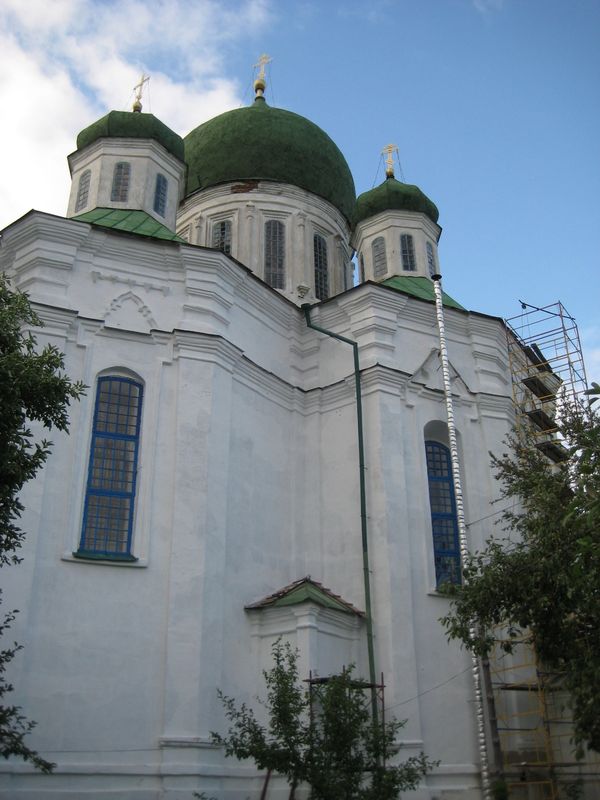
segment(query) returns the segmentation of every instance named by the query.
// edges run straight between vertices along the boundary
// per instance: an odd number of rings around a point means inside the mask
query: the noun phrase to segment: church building
[[[264,779],[251,763],[227,759],[209,735],[227,728],[217,690],[256,707],[274,642],[280,637],[298,648],[301,677],[329,675],[354,662],[360,675],[385,681],[385,716],[408,720],[398,739],[400,759],[423,752],[440,763],[410,796],[418,800],[478,800],[483,797],[477,713],[469,655],[447,639],[439,621],[449,606],[438,585],[460,581],[459,535],[432,276],[440,274],[438,208],[418,187],[397,180],[390,163],[383,184],[358,196],[345,157],[325,132],[307,118],[267,105],[261,74],[252,105],[212,118],[182,138],[137,103],[132,112],[112,111],[81,132],[69,161],[73,184],[65,218],[33,210],[2,231],[0,266],[15,288],[27,292],[45,326],[35,336],[65,352],[67,374],[89,388],[71,410],[70,435],[56,434],[49,463],[23,492],[24,563],[2,572],[5,608],[20,608],[10,636],[25,646],[9,668],[14,700],[37,725],[28,742],[57,767],[47,776],[16,760],[0,764],[0,797],[15,800],[191,800],[194,791],[223,800],[259,799]],[[451,387],[467,523],[485,518],[498,491],[489,461],[514,423],[505,325],[498,317],[467,310],[445,293],[443,299]],[[490,527],[467,524],[470,549],[482,547]],[[273,777],[267,798],[288,798],[286,782]]]

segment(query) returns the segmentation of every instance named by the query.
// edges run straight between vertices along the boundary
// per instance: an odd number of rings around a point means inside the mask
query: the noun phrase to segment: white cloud
[[[505,0],[472,0],[473,5],[475,9],[479,12],[483,14],[488,14],[494,12],[498,12],[502,10],[505,4]]]
[[[32,0],[24,5],[21,0],[4,0],[0,7],[0,104],[4,111],[1,144],[5,155],[0,193],[0,229],[33,207],[58,214],[65,213],[69,184],[66,155],[74,149],[77,132],[110,109],[130,109],[134,87],[143,71],[151,75],[150,90],[144,94],[144,110],[152,111],[181,135],[202,121],[240,104],[240,86],[226,75],[226,50],[266,26],[270,18],[270,0],[157,0],[148,3],[137,0]]]

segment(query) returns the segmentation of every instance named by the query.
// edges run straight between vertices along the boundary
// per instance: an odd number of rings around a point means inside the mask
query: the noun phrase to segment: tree
[[[25,294],[12,291],[5,276],[0,276],[0,568],[18,564],[21,560],[18,553],[26,534],[19,526],[19,519],[24,508],[18,497],[22,487],[38,473],[50,454],[51,444],[48,440],[36,441],[29,425],[35,421],[45,428],[68,431],[68,408],[70,401],[78,398],[84,388],[81,383],[74,383],[63,373],[64,365],[63,356],[54,346],[48,345],[38,352],[35,338],[27,329],[42,326]],[[16,756],[32,763],[38,769],[48,773],[54,767],[26,745],[25,737],[36,724],[26,719],[17,705],[5,705],[6,696],[14,689],[5,676],[7,667],[21,647],[15,643],[0,651],[0,754],[4,757]],[[5,614],[0,627],[0,635],[6,633],[15,617],[16,610]]]
[[[449,589],[452,599],[450,613],[442,620],[450,638],[456,638],[479,655],[487,655],[495,644],[494,629],[500,626],[509,633],[503,648],[510,651],[512,641],[522,637],[532,645],[545,668],[562,674],[564,686],[570,694],[574,725],[574,740],[579,749],[584,746],[600,752],[600,417],[594,408],[565,403],[561,406],[559,431],[567,448],[567,459],[554,465],[537,449],[534,435],[512,436],[509,440],[510,451],[493,460],[504,498],[512,503],[502,516],[507,535],[500,539],[490,539],[484,550],[470,557],[465,565],[463,586]],[[472,625],[478,633],[472,638],[468,632]]]
[[[238,707],[235,700],[219,692],[230,727],[226,737],[216,733],[211,734],[213,741],[225,747],[225,755],[253,759],[259,769],[284,775],[291,786],[290,798],[299,784],[306,782],[311,788],[310,800],[394,800],[401,790],[414,789],[423,777],[435,764],[422,753],[397,766],[388,764],[395,752],[394,743],[396,735],[405,722],[372,723],[369,689],[365,692],[366,683],[353,678],[353,667],[346,668],[339,674],[320,684],[319,692],[311,699],[311,689],[303,687],[299,679],[297,650],[279,640],[272,647],[274,667],[263,673],[267,688],[266,709],[269,721],[265,727],[258,721],[253,711],[244,704]]]

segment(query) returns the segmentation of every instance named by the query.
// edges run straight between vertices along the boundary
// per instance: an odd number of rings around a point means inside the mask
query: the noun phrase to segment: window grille
[[[165,176],[157,173],[153,208],[155,212],[161,216],[165,216],[167,201],[168,182]]]
[[[88,205],[90,183],[91,179],[91,170],[85,170],[80,177],[75,207],[75,212],[78,212],[84,209]]]
[[[323,236],[316,234],[314,236],[314,263],[315,285],[315,294],[318,300],[324,300],[328,298],[329,294],[328,269],[327,244]]]
[[[402,268],[406,271],[416,271],[416,263],[413,238],[411,234],[401,234],[400,241],[401,239],[401,248]]]
[[[100,378],[97,387],[88,475],[79,555],[131,560],[131,543],[133,522],[143,389],[140,383],[124,377],[109,376]]]
[[[232,230],[232,225],[230,220],[213,223],[212,232],[212,247],[222,251],[227,254],[231,254]]]
[[[425,443],[432,526],[436,583],[439,588],[443,583],[461,584],[461,574],[458,528],[450,454],[449,448],[436,441],[426,441]]]
[[[372,244],[373,272],[375,279],[383,276],[387,273],[386,250],[385,241],[383,237],[377,237]]]
[[[428,270],[431,278],[437,272],[434,252],[432,244],[428,241],[426,244],[427,254]]]
[[[131,166],[129,162],[118,162],[115,166],[113,176],[111,196],[111,202],[127,202],[130,182]]]
[[[265,281],[272,287],[278,289],[285,289],[285,226],[281,221],[275,220],[270,220],[265,223]]]

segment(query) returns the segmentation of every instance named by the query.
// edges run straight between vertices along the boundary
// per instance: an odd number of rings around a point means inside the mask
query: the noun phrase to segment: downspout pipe
[[[432,279],[434,288],[436,311],[440,348],[440,358],[442,369],[452,472],[455,495],[461,569],[469,557],[469,549],[465,519],[461,478],[453,404],[443,307],[443,299],[440,274],[433,274]],[[490,780],[489,761],[487,749],[482,686],[482,671],[480,661],[475,654],[471,653],[471,668],[474,686],[477,727],[483,796],[487,800],[491,800],[492,796]],[[469,626],[469,639],[474,640],[476,636],[475,626]]]
[[[372,688],[373,720],[377,721],[377,706],[375,694],[376,680],[372,613],[368,545],[368,531],[366,501],[365,468],[361,379],[358,346],[357,342],[313,323],[310,314],[311,305],[307,303],[301,306],[305,316],[307,326],[323,334],[349,345],[353,348],[358,440],[359,465],[360,505],[363,568],[369,671],[369,678]]]

